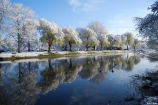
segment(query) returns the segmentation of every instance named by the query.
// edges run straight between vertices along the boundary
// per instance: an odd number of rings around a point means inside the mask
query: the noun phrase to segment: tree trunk
[[[129,50],[129,47],[127,43],[127,50]]]
[[[70,47],[69,51],[72,51],[72,45],[70,41],[69,43],[69,47]]]
[[[20,52],[20,43],[21,45],[20,40],[20,34],[18,32],[18,50],[17,48],[18,52],[19,54]]]
[[[28,52],[32,51],[31,50],[30,45],[31,47],[29,40],[28,43]]]
[[[101,44],[101,50],[103,50],[103,44]]]
[[[94,45],[93,48],[94,52],[96,49]]]
[[[88,51],[88,45],[86,45],[86,51]]]
[[[51,51],[51,45],[53,44],[48,44],[48,53],[52,52]]]
[[[86,44],[86,51],[88,51],[88,44]],[[88,39],[89,39],[88,37],[86,38],[87,40],[88,43]]]
[[[66,52],[67,50],[67,45],[66,43],[65,50]]]

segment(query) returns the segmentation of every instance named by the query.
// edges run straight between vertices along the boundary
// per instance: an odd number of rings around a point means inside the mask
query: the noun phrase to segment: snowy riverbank
[[[84,55],[97,54],[95,55],[100,54],[112,53],[117,54],[122,53],[126,53],[129,51],[117,50],[108,50],[104,51],[72,51],[74,52],[66,51],[55,51],[51,53],[53,57],[53,53],[55,55],[60,55],[58,56],[62,55],[60,56],[67,55]],[[20,58],[28,58],[33,57],[38,58],[40,56],[47,56],[50,54],[46,52],[23,52],[21,53],[0,53],[0,58],[3,59],[8,59],[13,57]]]

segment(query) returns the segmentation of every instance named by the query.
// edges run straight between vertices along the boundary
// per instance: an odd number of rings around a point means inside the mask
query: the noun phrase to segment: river
[[[20,62],[4,63],[0,63],[0,105],[133,105],[137,104],[135,100],[141,98],[140,94],[137,90],[135,85],[132,82],[133,78],[132,77],[138,74],[141,75],[149,71],[154,71],[157,64],[157,61],[151,61],[147,58],[142,56],[130,54],[123,54],[125,55],[103,56],[73,57],[69,58],[57,59],[51,59],[27,61]]]

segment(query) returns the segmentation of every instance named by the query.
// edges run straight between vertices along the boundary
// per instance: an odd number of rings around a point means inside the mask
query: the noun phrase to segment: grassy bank
[[[33,58],[39,59],[50,58],[54,59],[52,58],[68,57],[72,57],[85,56],[100,55],[119,55],[124,53],[128,53],[126,51],[118,50],[115,50],[111,51],[71,51],[73,52],[68,51],[64,51],[49,53],[45,53],[33,56],[32,55],[28,56],[22,55],[24,56],[18,56],[18,54],[15,54],[9,57],[3,57],[2,60],[5,61],[12,61],[24,59],[35,59]]]

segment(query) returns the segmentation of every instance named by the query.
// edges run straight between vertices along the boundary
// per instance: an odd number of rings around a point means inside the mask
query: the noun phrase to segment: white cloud
[[[106,0],[68,0],[69,5],[72,6],[73,11],[75,12],[82,11],[86,12],[93,11],[97,10],[105,1]]]

